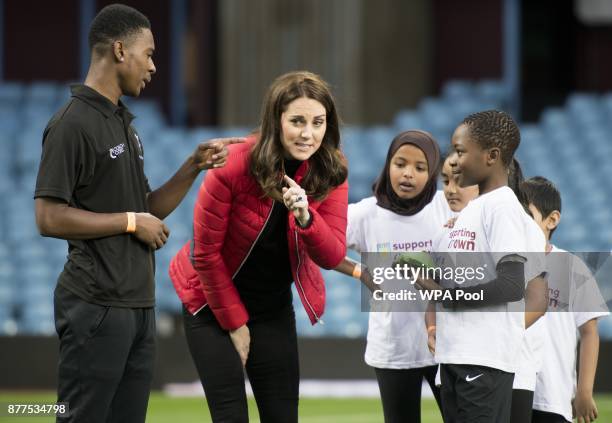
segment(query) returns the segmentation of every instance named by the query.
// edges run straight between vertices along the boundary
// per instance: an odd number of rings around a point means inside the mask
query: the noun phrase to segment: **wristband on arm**
[[[132,233],[136,232],[136,217],[134,212],[128,212],[126,213],[127,217],[127,226],[125,232],[128,233]]]

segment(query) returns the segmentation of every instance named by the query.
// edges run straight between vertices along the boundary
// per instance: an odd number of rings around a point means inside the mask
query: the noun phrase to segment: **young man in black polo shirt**
[[[213,140],[199,145],[171,179],[154,192],[150,189],[143,167],[144,157],[143,146],[131,123],[133,116],[120,100],[121,95],[138,96],[155,72],[153,60],[154,42],[148,19],[135,9],[121,5],[111,5],[101,10],[92,23],[89,38],[92,59],[85,84],[72,86],[72,99],[52,117],[43,134],[43,150],[35,193],[36,220],[41,234],[68,240],[69,255],[55,292],[55,320],[60,343],[58,402],[69,402],[70,417],[57,419],[63,422],[144,422],[151,383],[155,351],[154,290],[154,250],[162,247],[170,234],[162,220],[177,207],[201,170],[224,165],[227,154],[226,145],[243,141],[237,138]]]

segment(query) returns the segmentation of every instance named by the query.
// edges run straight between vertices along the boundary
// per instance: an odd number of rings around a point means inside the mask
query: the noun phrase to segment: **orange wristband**
[[[134,233],[136,230],[136,217],[134,212],[128,212],[126,213],[127,217],[127,222],[128,220],[126,231],[128,233]]]
[[[362,272],[362,268],[361,263],[356,263],[353,270],[352,275],[352,277],[356,279],[360,279]]]

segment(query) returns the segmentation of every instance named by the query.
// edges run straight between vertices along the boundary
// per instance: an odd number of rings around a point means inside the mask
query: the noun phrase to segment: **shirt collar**
[[[134,116],[119,98],[118,105],[117,105],[101,94],[92,88],[83,84],[74,84],[70,86],[71,90],[72,96],[81,99],[102,113],[107,118],[115,114],[122,118],[127,125],[134,119]]]

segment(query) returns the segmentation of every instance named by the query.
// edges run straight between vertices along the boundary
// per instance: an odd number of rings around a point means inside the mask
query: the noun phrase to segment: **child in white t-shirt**
[[[526,275],[539,274],[536,278],[529,281],[526,288],[525,325],[528,329],[521,348],[520,357],[513,383],[513,387],[511,421],[519,423],[531,421],[531,408],[535,386],[536,374],[541,362],[541,341],[542,333],[545,329],[543,316],[546,310],[546,296],[548,287],[544,278],[545,266],[543,259],[543,254],[546,241],[540,229],[530,216],[525,213],[523,217],[527,239],[527,264]],[[453,211],[459,213],[467,204],[470,200],[478,196],[478,185],[461,188],[453,177],[448,156],[444,162],[441,173],[441,177],[446,197],[450,207]],[[521,168],[518,162],[514,158],[509,176],[509,184],[525,208],[524,195],[520,192],[519,185],[523,180]],[[425,318],[428,335],[428,345],[431,352],[435,354],[435,302],[429,305]],[[447,225],[447,231],[453,228],[455,217]]]
[[[480,195],[468,203],[458,216],[453,227],[441,240],[440,249],[451,262],[438,264],[460,270],[470,269],[482,272],[484,277],[469,280],[454,278],[442,281],[442,286],[429,279],[417,280],[422,289],[443,291],[455,300],[438,305],[435,354],[436,361],[441,363],[441,393],[444,419],[449,422],[509,422],[514,374],[525,332],[525,314],[521,313],[526,281],[538,276],[524,273],[530,268],[524,255],[528,248],[524,210],[513,191],[507,186],[509,169],[520,140],[519,130],[510,116],[503,112],[492,110],[469,115],[455,131],[452,138],[453,153],[450,162],[453,176],[461,187],[478,185]]]
[[[386,162],[374,187],[374,195],[348,207],[347,247],[356,251],[376,253],[389,252],[431,251],[438,233],[452,216],[442,193],[436,191],[440,155],[437,143],[430,134],[422,131],[406,131],[395,137],[388,150]],[[422,325],[425,303],[419,310],[416,305],[409,311],[398,311],[391,306],[385,311],[370,311],[365,358],[366,363],[374,368],[381,393],[385,422],[420,422],[421,387],[425,377],[438,401],[439,393],[434,381],[437,366],[427,347],[427,337]],[[336,270],[360,278],[370,289],[375,288],[366,277],[368,272],[361,273],[361,265],[346,258]]]
[[[549,273],[549,311],[546,318],[547,330],[544,334],[544,358],[541,370],[538,374],[533,405],[533,423],[558,423],[571,422],[573,417],[581,421],[592,421],[597,418],[597,409],[593,396],[593,388],[598,358],[599,342],[597,319],[609,314],[596,282],[586,265],[576,256],[558,248],[549,243],[546,248],[549,253],[547,257]],[[525,193],[533,218],[549,241],[561,218],[561,197],[553,183],[542,177],[534,177],[521,183],[521,190]],[[577,346],[580,339],[580,359],[578,377],[576,382],[576,372]]]
[[[546,318],[548,286],[546,278],[548,273],[545,258],[545,252],[546,240],[540,229],[528,213],[527,208],[528,206],[525,195],[519,187],[524,180],[521,168],[518,161],[514,159],[509,174],[509,183],[526,212],[523,216],[527,244],[527,248],[525,256],[527,259],[525,275],[539,275],[527,283],[525,294],[525,335],[521,348],[514,376],[511,411],[511,423],[523,423],[531,421],[532,415],[532,407],[537,375],[542,365],[543,345],[543,340],[546,330]]]
[[[438,251],[438,247],[446,233],[453,228],[457,215],[470,201],[478,196],[478,185],[463,187],[459,186],[452,173],[452,169],[450,165],[450,154],[443,158],[443,163],[440,174],[440,178],[442,182],[443,192],[448,205],[454,215],[444,226],[443,230],[439,232],[439,236],[434,242],[434,251]],[[425,316],[425,321],[428,338],[428,348],[433,355],[435,351],[436,321],[435,316],[435,301],[429,303]]]

